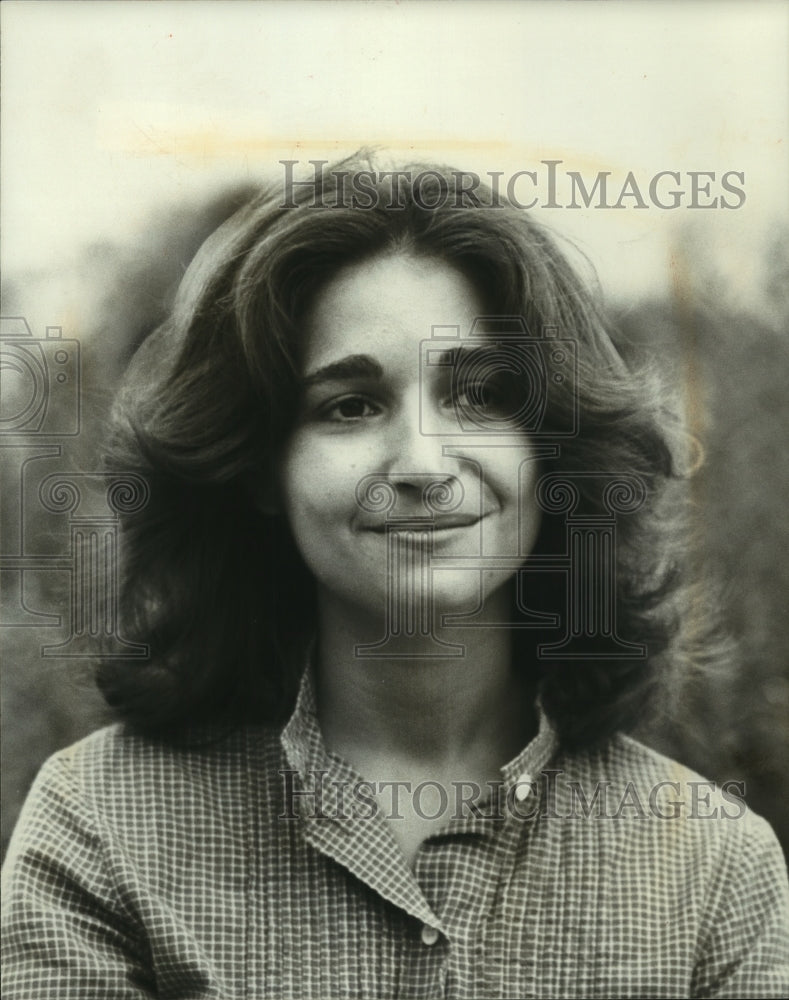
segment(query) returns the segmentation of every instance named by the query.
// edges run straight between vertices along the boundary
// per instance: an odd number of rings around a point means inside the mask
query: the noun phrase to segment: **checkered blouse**
[[[348,765],[325,750],[316,719],[313,687],[307,672],[293,717],[282,733],[253,728],[201,747],[175,750],[111,726],[49,759],[30,794],[3,869],[4,997],[8,1000],[117,1000],[137,998],[452,998],[784,997],[789,993],[789,893],[782,854],[768,825],[693,773],[623,736],[597,754],[561,755],[544,717],[538,735],[502,772],[502,787],[448,817],[447,825],[423,844],[409,869],[384,822]]]

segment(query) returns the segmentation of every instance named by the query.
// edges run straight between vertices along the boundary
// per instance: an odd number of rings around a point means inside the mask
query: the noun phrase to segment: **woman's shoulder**
[[[72,770],[100,773],[105,770],[148,765],[164,769],[182,767],[190,762],[208,768],[216,766],[223,767],[236,760],[244,761],[252,754],[264,752],[277,741],[277,729],[261,726],[236,727],[196,726],[168,734],[149,735],[123,723],[114,723],[94,731],[68,746],[54,753],[44,764],[44,769],[61,767]]]
[[[611,834],[623,844],[629,842],[635,850],[649,850],[659,845],[663,856],[684,857],[695,864],[744,868],[763,863],[767,857],[780,869],[784,866],[782,850],[769,823],[747,806],[748,790],[745,781],[735,777],[719,782],[714,781],[629,735],[619,733],[602,748],[559,758],[555,778],[557,799],[570,818],[611,820]]]
[[[201,728],[179,734],[177,738],[154,738],[117,723],[100,729],[50,756],[42,766],[28,796],[27,809],[50,809],[59,803],[65,808],[82,811],[114,825],[129,821],[143,809],[170,816],[186,811],[185,804],[192,803],[192,808],[226,809],[228,816],[238,809],[248,787],[251,773],[265,785],[266,776],[276,779],[281,755],[277,731],[262,726],[225,731]]]

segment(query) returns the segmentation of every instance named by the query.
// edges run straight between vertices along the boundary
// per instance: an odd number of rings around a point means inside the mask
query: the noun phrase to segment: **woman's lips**
[[[433,527],[434,531],[445,531],[474,526],[480,523],[482,519],[478,516],[473,517],[461,518],[455,520],[451,518],[443,519],[433,522]]]
[[[387,522],[379,522],[375,524],[361,527],[362,529],[378,534],[385,534],[388,527],[404,531],[415,530],[424,530],[429,527],[436,533],[446,532],[479,525],[484,517],[476,514],[462,515],[454,514],[431,519],[425,518],[415,514],[413,518],[394,519]]]

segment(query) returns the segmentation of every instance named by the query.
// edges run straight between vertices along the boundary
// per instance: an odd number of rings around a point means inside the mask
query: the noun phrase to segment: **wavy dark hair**
[[[593,659],[545,659],[535,655],[538,644],[556,642],[558,633],[516,629],[516,655],[537,677],[543,703],[567,748],[587,747],[636,724],[660,681],[688,665],[691,647],[683,638],[681,539],[688,448],[677,417],[653,373],[628,369],[613,344],[597,300],[550,234],[527,214],[482,187],[468,192],[458,171],[430,164],[382,177],[368,157],[360,157],[316,171],[314,185],[269,188],[250,200],[204,243],[181,283],[171,315],[137,351],[117,397],[107,449],[107,470],[138,473],[147,479],[151,499],[123,524],[122,617],[126,636],[151,644],[151,659],[140,663],[107,659],[99,668],[98,683],[109,705],[136,728],[166,736],[196,723],[281,722],[291,710],[314,621],[314,586],[282,516],[262,514],[256,497],[275,467],[296,412],[302,323],[317,293],[344,265],[397,251],[448,262],[473,282],[493,314],[521,316],[537,341],[546,326],[576,343],[577,379],[549,382],[542,435],[561,443],[558,458],[543,461],[541,472],[569,474],[580,487],[574,517],[606,514],[600,483],[614,473],[640,477],[646,491],[642,506],[617,520],[615,589],[618,635],[623,641],[646,646],[647,655],[612,655],[603,648]],[[561,613],[566,596],[562,575],[545,573],[528,601],[533,610]],[[567,545],[565,515],[545,514],[534,554],[562,553]],[[365,202],[346,178],[362,170]],[[576,435],[570,434],[576,403],[580,417]]]

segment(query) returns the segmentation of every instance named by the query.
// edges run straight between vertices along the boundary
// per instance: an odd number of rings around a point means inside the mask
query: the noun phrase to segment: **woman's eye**
[[[356,421],[376,414],[379,410],[363,396],[348,396],[335,401],[324,408],[321,415],[326,419],[338,422],[347,422]]]

